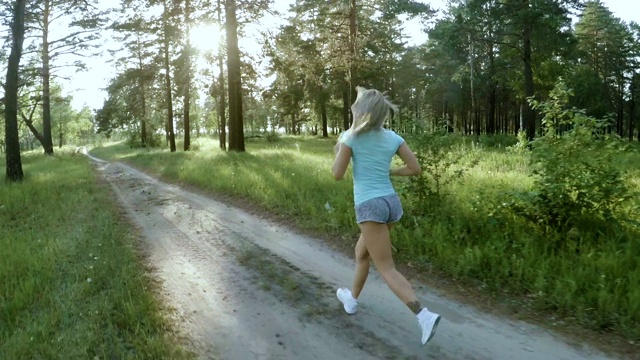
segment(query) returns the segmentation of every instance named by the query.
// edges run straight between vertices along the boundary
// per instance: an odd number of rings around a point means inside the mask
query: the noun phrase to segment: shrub
[[[519,130],[517,136],[517,142],[514,144],[506,148],[507,150],[516,154],[526,154],[529,149],[530,143],[527,137],[526,132],[527,131]]]
[[[464,153],[454,151],[454,147],[458,142],[456,136],[449,133],[444,129],[431,132],[425,132],[411,136],[412,147],[421,166],[423,172],[421,176],[410,177],[399,189],[401,193],[415,204],[413,213],[418,216],[423,215],[436,208],[446,196],[446,187],[464,177],[469,168],[476,165],[478,161],[474,161],[466,167],[462,165]]]
[[[510,134],[482,134],[479,139],[479,143],[488,148],[496,148],[498,149],[512,147],[510,146],[515,146],[518,140],[517,138]]]
[[[626,183],[622,172],[614,163],[614,157],[624,144],[615,136],[606,134],[607,120],[601,120],[588,116],[581,110],[565,108],[571,92],[561,80],[551,92],[549,101],[543,102],[531,101],[534,108],[540,110],[544,116],[542,122],[544,135],[532,141],[531,161],[532,173],[535,178],[533,191],[524,193],[517,193],[508,205],[519,214],[549,230],[565,234],[578,234],[585,231],[593,232],[595,225],[609,227],[618,225],[620,219],[618,210],[631,196],[631,192]]]
[[[280,141],[281,138],[279,133],[276,131],[270,131],[272,132],[267,132],[265,137],[266,137],[267,142],[272,143],[274,143]]]

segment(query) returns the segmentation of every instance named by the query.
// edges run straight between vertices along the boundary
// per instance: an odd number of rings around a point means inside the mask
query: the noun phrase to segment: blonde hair
[[[383,127],[384,122],[389,115],[389,110],[398,111],[398,107],[389,100],[386,95],[375,89],[367,89],[360,86],[356,87],[357,97],[351,108],[353,113],[353,123],[351,127],[353,136],[359,134],[372,130],[378,129]]]

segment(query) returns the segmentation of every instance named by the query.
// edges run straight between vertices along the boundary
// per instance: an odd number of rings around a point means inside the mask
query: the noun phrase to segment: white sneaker
[[[355,314],[357,310],[357,303],[356,299],[352,295],[351,290],[344,288],[339,288],[336,293],[339,300],[343,303],[345,312],[349,314]]]
[[[421,340],[423,345],[425,344],[435,335],[436,329],[441,318],[441,316],[435,313],[429,312],[425,307],[417,316],[420,327],[422,331],[422,336]]]

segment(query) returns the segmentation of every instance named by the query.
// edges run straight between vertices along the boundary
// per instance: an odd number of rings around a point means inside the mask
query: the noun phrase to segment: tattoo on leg
[[[419,314],[422,309],[421,305],[419,301],[413,301],[415,302],[410,302],[406,304],[412,312],[417,315],[418,314]]]

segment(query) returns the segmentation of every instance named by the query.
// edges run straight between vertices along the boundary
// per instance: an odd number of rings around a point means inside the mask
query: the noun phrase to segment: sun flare
[[[190,39],[192,46],[203,51],[217,51],[219,48],[221,40],[221,32],[219,27],[215,25],[209,24],[201,24],[191,29],[190,35]]]

